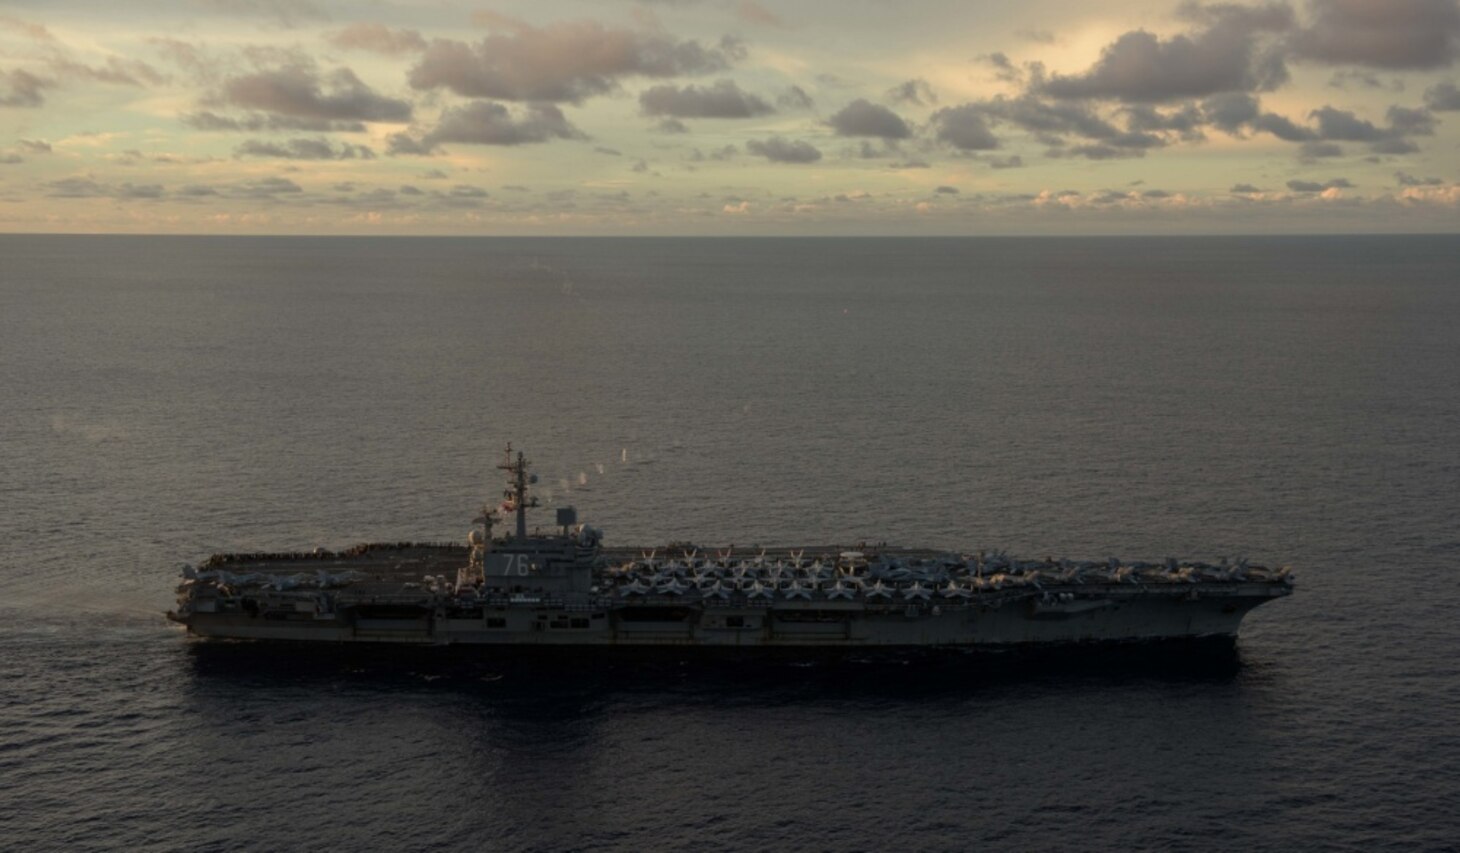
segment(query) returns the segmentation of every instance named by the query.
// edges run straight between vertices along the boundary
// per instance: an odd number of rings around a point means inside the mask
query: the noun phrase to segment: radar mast
[[[525,539],[527,535],[525,510],[539,505],[536,498],[528,496],[527,491],[530,484],[537,482],[537,476],[527,474],[529,463],[522,452],[518,451],[514,460],[511,446],[509,442],[505,448],[504,462],[496,467],[508,473],[508,486],[504,494],[504,509],[514,510],[516,519],[516,539]]]

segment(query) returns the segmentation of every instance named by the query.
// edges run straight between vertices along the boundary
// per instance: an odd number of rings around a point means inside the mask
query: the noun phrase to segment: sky
[[[1460,0],[1305,0],[1266,2],[999,0],[620,0],[457,3],[444,0],[15,0],[0,3],[0,232],[90,233],[562,235],[890,235],[1453,232],[1460,230]]]

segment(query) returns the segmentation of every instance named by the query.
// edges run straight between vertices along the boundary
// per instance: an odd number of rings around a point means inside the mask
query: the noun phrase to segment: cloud
[[[1444,180],[1436,177],[1429,177],[1419,178],[1402,171],[1395,171],[1395,177],[1398,185],[1404,187],[1431,186],[1437,186],[1445,184]]]
[[[1343,150],[1335,143],[1344,142],[1367,143],[1375,153],[1408,153],[1419,149],[1409,137],[1433,135],[1437,122],[1429,109],[1392,105],[1386,112],[1387,126],[1379,126],[1348,111],[1327,105],[1311,111],[1307,117],[1315,122],[1314,126],[1299,125],[1287,117],[1261,110],[1257,98],[1242,93],[1230,93],[1208,99],[1201,104],[1200,118],[1227,133],[1239,136],[1248,130],[1268,133],[1284,141],[1305,144],[1301,154],[1307,158],[1340,156]]]
[[[1024,28],[1015,32],[1016,37],[1031,43],[1049,45],[1055,42],[1055,36],[1050,30]]]
[[[235,150],[235,157],[268,157],[298,160],[320,160],[375,159],[375,152],[367,146],[342,143],[338,148],[325,139],[294,138],[282,143],[248,140],[238,146]]]
[[[820,160],[823,154],[812,145],[802,140],[788,140],[777,135],[766,140],[751,140],[745,144],[746,151],[765,158],[773,162],[805,164]]]
[[[1352,188],[1353,184],[1345,178],[1336,178],[1325,182],[1318,182],[1302,180],[1289,180],[1286,185],[1291,191],[1299,193],[1319,193],[1332,189],[1343,189]]]
[[[980,104],[972,103],[959,106],[940,109],[930,117],[930,123],[938,140],[964,151],[994,150],[1000,147],[1000,141],[989,128],[985,111]]]
[[[328,36],[328,41],[337,47],[367,51],[389,56],[396,56],[424,51],[427,46],[426,40],[418,31],[410,29],[392,29],[381,23],[354,23]]]
[[[302,187],[290,179],[278,177],[270,177],[257,180],[244,182],[233,186],[227,189],[229,195],[237,197],[263,199],[270,199],[281,194],[290,195],[302,192]]]
[[[957,194],[960,192],[958,188],[950,185],[941,185],[935,188],[934,192],[940,194]]]
[[[848,104],[828,119],[828,123],[833,127],[838,135],[875,137],[885,139],[905,139],[911,136],[911,130],[903,119],[889,109],[860,98]]]
[[[670,118],[662,120],[654,126],[654,131],[665,134],[685,134],[689,132],[689,127],[679,120]]]
[[[1229,192],[1236,194],[1250,194],[1264,192],[1259,188],[1249,183],[1239,183],[1230,188]]]
[[[193,43],[170,37],[150,37],[145,40],[167,60],[179,68],[188,72],[198,81],[211,84],[217,80],[220,61],[209,53],[207,49]]]
[[[808,110],[814,108],[814,102],[810,95],[799,86],[792,85],[777,97],[777,105],[783,109],[792,110]]]
[[[1460,111],[1460,90],[1455,83],[1446,81],[1436,84],[1425,91],[1424,96],[1426,107],[1434,111]]]
[[[157,199],[164,196],[165,190],[161,185],[151,184],[137,185],[129,182],[116,185],[101,183],[90,177],[73,177],[50,181],[42,184],[48,196],[55,198],[72,199],[95,198],[111,198],[119,200],[144,200]]]
[[[682,88],[667,84],[653,87],[641,93],[639,99],[641,110],[645,115],[684,118],[744,118],[773,113],[775,108],[759,97],[741,90],[732,80],[724,79],[705,87],[689,85]]]
[[[488,14],[483,19],[496,30],[474,45],[450,39],[433,39],[409,74],[410,85],[418,89],[445,88],[465,97],[485,97],[509,100],[581,102],[584,98],[612,91],[623,76],[659,78],[723,71],[745,54],[740,42],[728,36],[711,48],[691,39],[682,41],[655,30],[612,29],[594,21],[559,22],[539,28],[504,16]]]
[[[223,84],[222,99],[235,106],[271,113],[323,121],[406,122],[413,116],[410,102],[378,95],[348,68],[340,68],[322,77],[312,69],[298,66],[289,66],[231,78]]]
[[[1370,122],[1359,118],[1352,112],[1337,109],[1331,106],[1325,106],[1309,113],[1310,118],[1316,118],[1318,123],[1317,137],[1324,140],[1341,141],[1373,142],[1385,138],[1386,134]]]
[[[1452,65],[1460,54],[1460,5],[1453,0],[1310,0],[1312,23],[1295,34],[1291,42],[1295,55],[1318,62],[1334,64],[1352,64],[1391,69],[1430,69]]]
[[[726,161],[734,158],[739,152],[736,146],[732,144],[727,144],[721,148],[711,150],[708,155],[697,148],[693,149],[687,159],[693,162],[701,162],[705,160],[718,161]]]
[[[35,41],[54,42],[55,38],[44,25],[25,20],[9,15],[0,15],[0,28],[9,29]]]
[[[28,152],[34,154],[48,154],[53,152],[53,148],[51,144],[43,140],[20,139],[18,144]]]
[[[59,57],[50,59],[47,64],[56,76],[110,84],[140,87],[165,83],[168,78],[144,61],[114,57],[107,58],[104,64],[94,66]]]
[[[85,198],[110,195],[109,191],[92,178],[66,178],[47,182],[42,185],[46,188],[48,196],[59,198]]]
[[[1126,116],[1126,123],[1128,131],[1145,133],[1154,132],[1170,132],[1187,141],[1197,141],[1205,137],[1201,129],[1206,120],[1205,114],[1195,105],[1187,104],[1178,109],[1163,112],[1147,105],[1135,105],[1124,107],[1121,111]]]
[[[55,85],[54,81],[37,76],[23,69],[15,69],[8,71],[0,71],[0,107],[40,107],[44,102],[44,90]]]
[[[1198,30],[1164,39],[1143,30],[1128,31],[1104,48],[1098,61],[1083,74],[1053,76],[1035,83],[1037,92],[1059,99],[1111,99],[1142,104],[1208,96],[1225,92],[1270,91],[1289,79],[1280,51],[1266,43],[1270,35],[1285,31],[1293,25],[1292,11],[1284,4],[1274,3],[1252,7],[1223,4],[1204,6],[1191,4],[1181,7],[1185,15],[1204,25]]]
[[[1002,96],[936,111],[930,118],[935,138],[964,151],[994,150],[1002,145],[992,129],[1002,124],[1010,124],[1030,133],[1049,148],[1048,155],[1055,157],[1075,156],[1090,159],[1107,159],[1144,156],[1145,151],[1169,144],[1167,133],[1186,139],[1200,138],[1201,113],[1193,106],[1163,113],[1144,105],[1126,109],[1128,127],[1123,130],[1098,114],[1088,104],[1049,102],[1028,93],[1015,97]],[[1081,137],[1086,143],[1068,147],[1067,136]]]
[[[24,158],[17,154],[10,152],[0,152],[0,164],[7,165],[12,165],[19,164],[24,162]]]
[[[503,105],[489,101],[475,101],[445,111],[434,128],[418,140],[402,133],[391,136],[389,152],[393,154],[430,154],[443,143],[455,143],[510,146],[547,142],[554,138],[583,140],[589,138],[570,123],[559,108],[551,104],[539,103],[529,105],[516,116]]]
[[[998,156],[990,157],[985,161],[991,168],[999,170],[1017,168],[1021,168],[1025,165],[1022,159],[1019,155],[1012,155],[1005,157]]]
[[[1285,141],[1294,142],[1311,142],[1318,140],[1315,132],[1307,128],[1299,126],[1287,118],[1273,113],[1263,113],[1254,118],[1251,122],[1253,129],[1269,133]]]
[[[978,57],[994,69],[994,79],[1007,83],[1021,83],[1024,79],[1025,75],[1024,71],[1015,66],[1006,54],[1001,51]]]
[[[1145,148],[1137,146],[1121,146],[1104,143],[1091,143],[1064,148],[1051,149],[1047,154],[1052,157],[1081,157],[1092,160],[1106,160],[1145,157]]]
[[[887,99],[895,103],[910,103],[918,106],[935,105],[938,101],[936,94],[928,82],[920,78],[914,78],[906,81],[888,90]]]
[[[194,113],[184,114],[178,118],[185,124],[201,131],[282,131],[286,130],[320,132],[364,132],[367,126],[357,121],[335,121],[324,119],[253,113],[240,117],[222,116],[207,110]]]
[[[1260,107],[1258,99],[1245,93],[1222,93],[1206,99],[1200,105],[1204,121],[1229,134],[1237,135],[1243,132],[1244,128],[1257,120],[1260,114]]]

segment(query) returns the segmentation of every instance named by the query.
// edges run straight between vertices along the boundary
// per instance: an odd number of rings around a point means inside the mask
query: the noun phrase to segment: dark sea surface
[[[176,850],[1047,850],[1455,850],[1460,842],[1460,237],[874,240],[137,238],[0,236],[0,848]],[[886,541],[1082,558],[1237,557],[1296,567],[1298,592],[1249,615],[1234,653],[944,657],[904,661],[497,660],[481,650],[338,650],[195,643],[164,620],[179,567],[216,551],[334,547],[365,540],[460,539],[480,502],[498,494],[498,450],[508,439],[529,452],[549,506],[572,503],[614,543]]]

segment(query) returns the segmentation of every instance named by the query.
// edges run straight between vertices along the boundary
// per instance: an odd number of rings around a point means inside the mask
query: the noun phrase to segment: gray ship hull
[[[1117,642],[1236,637],[1243,616],[1255,606],[1285,593],[1264,582],[1154,592],[1140,588],[1080,589],[1078,598],[1062,602],[1056,595],[1008,595],[982,602],[920,602],[916,604],[817,601],[773,602],[766,606],[653,599],[605,607],[518,603],[483,607],[480,613],[454,614],[442,608],[381,615],[363,607],[340,613],[284,612],[194,612],[173,615],[196,637],[301,642],[558,647],[678,647],[843,649],[919,647],[993,647],[1038,644]]]

